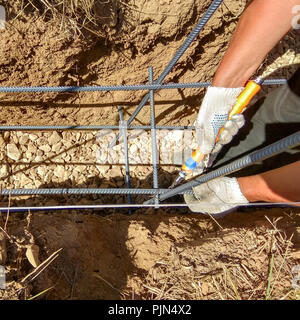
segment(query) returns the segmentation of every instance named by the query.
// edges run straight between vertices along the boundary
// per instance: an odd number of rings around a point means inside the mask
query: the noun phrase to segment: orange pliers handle
[[[233,115],[237,114],[242,113],[244,109],[245,109],[256,94],[260,91],[263,80],[260,78],[256,78],[258,79],[248,81],[244,89],[240,94],[237,99],[236,103],[233,107],[228,116],[229,121]],[[182,167],[182,171],[189,173],[198,165],[196,164],[201,162],[205,156],[205,154],[201,153],[199,146],[198,148],[194,150],[190,158],[184,163]],[[215,141],[216,144],[219,140],[219,136],[224,129],[223,126],[219,131]]]

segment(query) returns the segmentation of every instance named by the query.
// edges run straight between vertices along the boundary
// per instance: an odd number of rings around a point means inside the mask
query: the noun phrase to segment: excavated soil
[[[300,294],[292,285],[297,272],[295,267],[300,264],[299,209],[242,209],[218,221],[191,213],[186,209],[167,208],[163,210],[139,209],[129,216],[127,210],[69,211],[14,214],[1,213],[1,227],[6,229],[7,240],[0,230],[0,263],[6,267],[7,289],[0,291],[1,299],[126,299],[266,299],[298,299]],[[110,1],[100,9],[110,19],[103,19],[105,38],[86,31],[80,36],[63,31],[59,20],[27,10],[17,13],[17,3],[9,8],[7,30],[0,30],[0,86],[49,86],[139,84],[148,82],[148,67],[153,66],[156,79],[209,5],[210,1],[164,1],[130,1],[125,2]],[[100,146],[97,142],[97,132],[59,132],[56,136],[49,132],[1,132],[1,170],[1,188],[98,187],[124,187],[124,166],[96,162],[96,153]],[[119,120],[117,106],[123,106],[127,120],[146,92],[132,92],[44,93],[0,93],[1,125],[117,125]],[[247,0],[233,1],[226,0],[167,77],[165,82],[194,82],[211,80]],[[163,90],[155,95],[157,125],[190,125],[194,122],[204,93],[204,89]],[[274,78],[289,78],[300,62],[300,40],[296,31],[291,31],[271,52],[257,74]],[[125,203],[126,197],[66,196],[59,197],[1,198],[2,206],[15,205],[36,205]],[[131,167],[132,187],[151,187],[153,170],[147,165]],[[167,188],[174,175],[174,166],[166,166],[160,169],[160,185]],[[139,114],[133,123],[146,126],[151,122],[148,104]],[[28,258],[36,252],[32,248],[39,248],[38,260],[43,264],[35,269],[36,258]],[[262,94],[272,89],[265,88]],[[144,199],[133,199],[140,202]]]

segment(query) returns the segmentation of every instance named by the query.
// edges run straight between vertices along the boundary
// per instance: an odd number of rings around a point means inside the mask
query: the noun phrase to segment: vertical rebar
[[[120,119],[120,132],[123,137],[124,149],[125,169],[126,172],[125,179],[126,184],[129,189],[131,188],[130,177],[129,160],[128,151],[127,132],[127,121],[124,121],[123,111],[122,107],[118,106],[118,110]],[[128,203],[130,204],[132,203],[132,199],[130,194],[127,195],[128,199]],[[130,211],[129,209],[129,213],[132,213],[131,209]]]
[[[155,111],[154,94],[154,90],[150,90],[149,92],[150,102],[150,113],[151,135],[152,154],[153,174],[153,187],[154,189],[158,189],[158,162],[159,162],[157,146],[156,131]],[[153,68],[149,66],[148,70],[149,74],[149,85],[153,84]],[[159,204],[158,196],[155,196],[155,204]],[[157,208],[159,207],[154,207]]]
[[[181,46],[177,51],[169,63],[158,78],[154,84],[161,84],[165,78],[169,73],[174,66],[198,35],[207,23],[214,13],[222,3],[225,0],[213,0],[212,2],[206,11],[192,31]],[[144,96],[144,97],[136,109],[128,120],[128,125],[130,125],[140,111],[149,100],[149,93]],[[118,134],[111,144],[111,146],[115,145],[119,138]]]

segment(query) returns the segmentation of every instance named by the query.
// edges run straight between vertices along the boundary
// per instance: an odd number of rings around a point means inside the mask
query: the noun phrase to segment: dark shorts
[[[255,150],[262,148],[287,136],[300,130],[300,67],[292,78],[284,85],[276,89],[269,94],[259,100],[244,112],[246,123],[229,145],[224,146],[214,163],[213,167],[215,168],[232,161]],[[300,160],[300,148],[297,147],[266,160],[261,163],[242,170],[234,174],[234,176],[242,176],[254,174],[277,168],[290,163]]]

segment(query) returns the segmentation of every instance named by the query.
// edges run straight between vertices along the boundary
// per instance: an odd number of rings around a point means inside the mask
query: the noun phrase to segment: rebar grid
[[[194,126],[156,126],[155,117],[155,107],[154,92],[158,90],[186,88],[204,88],[210,86],[212,82],[188,83],[176,83],[164,84],[162,83],[171,70],[203,28],[217,9],[222,4],[223,0],[213,0],[211,4],[200,20],[161,74],[155,82],[153,79],[153,69],[149,67],[149,84],[131,85],[103,86],[71,86],[43,87],[39,86],[31,87],[0,87],[0,92],[14,93],[21,92],[82,92],[105,91],[126,91],[147,90],[148,92],[128,120],[124,121],[122,109],[119,106],[120,126],[83,125],[59,126],[0,126],[0,131],[9,130],[7,131],[58,130],[119,130],[119,133],[112,144],[113,146],[118,139],[120,135],[124,137],[125,166],[126,172],[125,181],[128,188],[77,188],[33,189],[1,189],[1,195],[6,196],[39,195],[69,195],[104,194],[127,195],[128,199],[128,203],[127,207],[134,207],[138,206],[147,207],[151,207],[151,204],[145,205],[132,204],[131,195],[154,195],[155,208],[162,206],[158,200],[168,198],[170,194],[169,189],[159,189],[158,182],[158,160],[156,136],[156,130],[160,129],[171,130],[183,130],[188,129],[193,130]],[[130,177],[127,138],[127,129],[138,129],[151,130],[153,178],[153,189],[131,188]],[[150,126],[129,126],[140,111],[145,105],[150,98]],[[280,85],[286,83],[287,79],[271,79],[264,81],[263,85]],[[186,188],[182,191],[172,193],[172,195],[176,194],[191,193],[191,189]],[[78,208],[84,206],[67,206],[66,209]],[[49,207],[39,207],[39,211]],[[0,211],[6,210],[8,208],[0,208]],[[176,207],[176,204],[171,205]],[[18,208],[13,209],[18,210]]]

